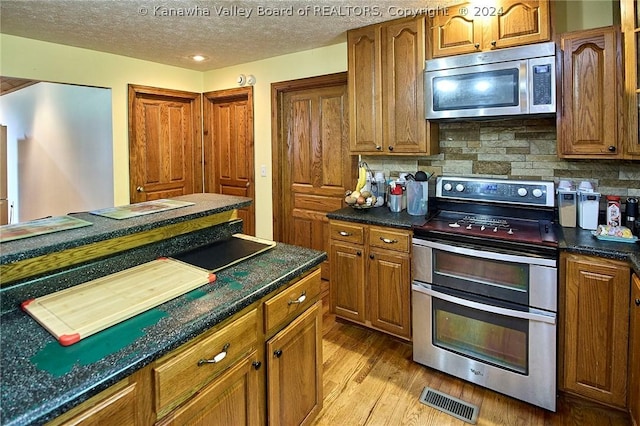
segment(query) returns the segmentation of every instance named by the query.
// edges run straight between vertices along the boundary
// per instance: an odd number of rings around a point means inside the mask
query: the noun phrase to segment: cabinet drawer
[[[330,237],[331,239],[360,244],[363,244],[364,240],[364,225],[353,224],[342,222],[335,222],[331,221],[330,224]]]
[[[370,240],[369,245],[372,247],[377,247],[404,252],[409,252],[410,244],[410,233],[406,232],[393,230],[385,228],[370,227]]]
[[[160,417],[198,391],[205,385],[236,361],[257,348],[257,311],[253,310],[213,334],[202,338],[195,344],[189,344],[183,349],[176,350],[174,355],[165,360],[160,360],[158,364],[153,370],[155,394],[154,402],[157,415]],[[217,357],[217,362],[206,363],[200,360],[212,360]]]
[[[289,322],[298,315],[303,312],[314,303],[321,291],[321,279],[320,268],[313,272],[282,292],[265,302],[265,333],[268,335],[276,331],[278,326]]]

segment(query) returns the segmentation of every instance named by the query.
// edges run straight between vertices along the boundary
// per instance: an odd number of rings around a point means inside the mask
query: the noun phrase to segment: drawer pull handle
[[[302,292],[302,293],[298,299],[294,300],[290,300],[288,301],[288,305],[297,304],[302,304],[306,299],[306,292]]]
[[[201,366],[205,364],[215,364],[221,362],[226,357],[229,346],[230,348],[230,343],[226,343],[223,347],[222,351],[216,355],[211,359],[201,359],[199,360],[197,366]]]
[[[387,244],[393,244],[398,242],[398,241],[394,239],[395,240],[387,239],[389,238],[380,237],[380,240]]]
[[[348,232],[344,231],[340,231],[339,234],[344,237],[351,236],[352,234]]]

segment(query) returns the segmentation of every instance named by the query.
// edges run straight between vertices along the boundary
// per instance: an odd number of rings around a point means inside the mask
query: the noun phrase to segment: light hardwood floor
[[[578,399],[562,395],[558,400],[557,413],[553,413],[420,365],[412,361],[412,348],[410,344],[374,331],[335,319],[328,309],[328,300],[325,296],[323,321],[324,397],[323,407],[313,425],[415,425],[462,426],[468,424],[454,417],[420,403],[419,398],[423,388],[427,386],[479,407],[478,425],[546,425],[578,425],[582,426],[631,425],[627,414]]]

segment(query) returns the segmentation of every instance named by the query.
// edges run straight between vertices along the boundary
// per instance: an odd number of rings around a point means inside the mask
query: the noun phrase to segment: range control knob
[[[450,191],[452,190],[452,186],[451,183],[445,183],[444,186],[445,191]]]
[[[542,190],[538,188],[537,188],[532,191],[533,196],[537,198],[540,198],[543,194]]]
[[[522,187],[517,190],[518,195],[522,197],[526,196],[528,192],[526,188]]]
[[[462,184],[457,184],[456,187],[456,191],[459,192],[463,192],[464,190],[464,185]]]

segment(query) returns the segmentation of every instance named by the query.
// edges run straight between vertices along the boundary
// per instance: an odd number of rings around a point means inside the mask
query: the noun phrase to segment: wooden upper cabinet
[[[560,157],[587,158],[622,158],[623,152],[620,141],[623,121],[619,117],[618,108],[621,102],[622,92],[620,33],[614,26],[590,30],[580,31],[563,34],[561,38],[561,46],[563,54],[562,104],[558,119],[558,153]]]
[[[466,3],[449,7],[449,15],[437,15],[432,20],[432,57],[447,56],[548,41],[551,37],[550,13],[548,0],[501,0],[488,5],[473,3]]]
[[[370,151],[382,146],[382,100],[380,95],[381,87],[380,26],[369,26],[348,32],[348,74],[350,133],[350,151]]]
[[[621,0],[621,22],[624,39],[625,88],[624,95],[624,115],[626,119],[625,136],[627,153],[630,158],[640,158],[640,130],[639,126],[640,118],[640,70],[638,67],[638,61],[640,38],[640,7],[636,0]]]
[[[350,149],[352,154],[379,154],[383,155],[404,154],[418,154],[431,155],[437,153],[438,144],[437,125],[427,122],[425,118],[424,91],[424,66],[426,47],[426,18],[422,16],[416,18],[396,20],[348,31],[348,77],[350,113]]]

